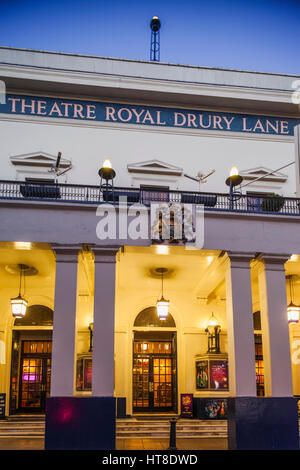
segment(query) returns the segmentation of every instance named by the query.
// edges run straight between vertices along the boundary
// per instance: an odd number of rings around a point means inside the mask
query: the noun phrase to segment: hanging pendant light
[[[287,308],[288,323],[290,324],[294,324],[299,322],[300,311],[300,307],[296,305],[293,303],[292,286],[292,275],[290,275],[289,277],[288,275],[290,290],[290,302]]]
[[[163,276],[167,271],[167,269],[165,268],[158,268],[156,271],[161,274],[162,284],[162,294],[161,299],[157,301],[157,306],[156,304],[158,317],[161,320],[166,320],[167,316],[168,316],[169,300],[166,300],[163,295]]]
[[[28,303],[26,299],[22,297],[21,293],[22,279],[22,274],[24,277],[24,292],[25,290],[25,279],[24,266],[25,265],[21,264],[19,265],[20,271],[20,278],[19,291],[19,295],[16,297],[11,299],[11,302],[12,314],[14,318],[22,318],[25,316],[27,309]]]

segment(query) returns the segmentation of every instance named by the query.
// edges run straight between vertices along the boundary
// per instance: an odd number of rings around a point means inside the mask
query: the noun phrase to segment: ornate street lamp
[[[9,301],[11,301],[12,314],[14,318],[22,318],[25,316],[27,309],[28,304],[27,300],[23,297],[21,295],[22,275],[24,276],[24,292],[25,290],[25,272],[24,274],[25,265],[21,264],[19,265],[20,271],[20,279],[19,290],[19,294],[17,297],[13,298]]]
[[[288,280],[289,278],[290,296],[290,302],[287,308],[288,323],[290,324],[294,324],[299,322],[300,311],[300,307],[294,304],[293,302],[292,275],[287,276]]]
[[[221,329],[221,327],[216,318],[215,318],[213,312],[212,315],[209,320],[207,324],[207,326],[205,330],[208,334],[208,353],[220,353],[220,340],[219,336]]]
[[[158,268],[156,271],[161,274],[162,284],[162,294],[161,299],[157,301],[157,310],[158,318],[161,320],[166,320],[167,316],[168,316],[169,300],[166,300],[163,295],[163,276],[167,271],[167,269],[165,268]]]
[[[110,160],[106,158],[103,163],[103,165],[98,172],[98,173],[100,177],[100,189],[103,193],[105,202],[106,201],[108,201],[109,194],[109,190],[111,191],[112,201],[114,200],[113,193],[113,179],[115,178],[116,174],[115,170],[112,167]],[[102,183],[104,179],[105,183]],[[105,194],[104,192],[105,189]]]
[[[238,170],[236,166],[232,166],[229,177],[227,178],[225,182],[228,187],[229,185],[229,195],[230,209],[233,209],[233,204],[234,200],[238,199],[242,196],[238,193],[234,193],[234,187],[239,185],[241,184],[243,180],[242,176],[239,175]]]

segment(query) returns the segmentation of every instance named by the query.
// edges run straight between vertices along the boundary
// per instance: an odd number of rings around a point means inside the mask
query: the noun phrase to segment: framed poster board
[[[214,399],[209,399],[203,400],[202,419],[227,419],[227,403],[226,399],[218,399],[212,398]]]
[[[228,390],[228,361],[226,360],[211,360],[209,364],[210,386],[210,390],[216,391],[219,390]]]
[[[90,357],[81,357],[77,359],[76,378],[76,390],[79,391],[91,391],[92,387],[92,358]]]
[[[193,394],[181,394],[181,416],[184,417],[189,417],[189,418],[193,417]]]
[[[209,386],[208,365],[208,360],[198,360],[200,361],[196,361],[196,390],[208,390]]]

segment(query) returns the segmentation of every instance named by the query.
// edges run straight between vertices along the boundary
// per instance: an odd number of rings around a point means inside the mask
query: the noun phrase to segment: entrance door
[[[176,356],[172,346],[172,341],[139,341],[134,341],[133,372],[133,411],[138,412],[147,412],[174,411],[176,406]]]
[[[19,404],[18,411],[23,412],[45,412],[45,407],[46,399],[50,394],[51,360],[51,351],[52,341],[22,341],[19,387]]]

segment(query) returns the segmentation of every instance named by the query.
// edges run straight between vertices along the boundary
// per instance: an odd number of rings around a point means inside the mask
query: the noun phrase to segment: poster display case
[[[196,355],[195,359],[196,389],[198,391],[228,391],[229,386],[228,375],[228,358],[227,354],[213,354],[209,353],[204,355]]]
[[[76,391],[92,391],[92,356],[91,352],[86,354],[81,354],[77,356],[76,375]]]

